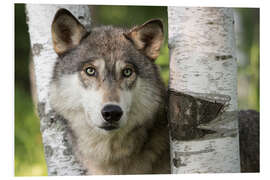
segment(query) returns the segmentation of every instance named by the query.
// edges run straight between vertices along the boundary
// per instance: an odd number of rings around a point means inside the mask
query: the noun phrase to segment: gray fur
[[[132,30],[127,29],[117,28],[110,26],[95,27],[85,36],[80,41],[79,45],[69,49],[65,52],[60,54],[54,68],[54,72],[50,90],[50,102],[55,111],[66,118],[73,134],[73,151],[78,159],[88,171],[89,174],[135,174],[170,173],[169,152],[169,143],[167,122],[165,105],[166,103],[166,94],[165,87],[160,76],[159,70],[152,59],[148,57],[140,50],[136,49],[132,41],[126,38],[124,34]],[[120,91],[132,94],[132,98],[130,108],[126,113],[127,123],[123,126],[119,126],[119,129],[107,132],[96,127],[86,122],[91,118],[91,113],[86,110],[80,102],[86,101],[91,101],[91,99],[85,100],[85,96],[78,92],[94,92],[99,87],[105,92],[106,96],[112,96]],[[99,78],[91,77],[89,78],[81,76],[85,63],[90,63],[98,59],[105,62],[105,68]],[[119,78],[120,71],[116,69],[116,63],[128,63],[134,66],[136,77],[130,82],[124,83],[121,81],[128,81]],[[76,87],[67,86],[74,82]],[[88,83],[83,83],[83,77]]]

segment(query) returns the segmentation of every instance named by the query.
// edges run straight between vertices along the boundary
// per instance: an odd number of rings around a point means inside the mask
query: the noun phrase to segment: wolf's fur
[[[66,10],[60,9],[56,15],[52,27],[52,34],[55,50],[59,57],[55,66],[50,89],[50,102],[53,108],[61,115],[66,118],[74,136],[73,143],[73,149],[78,159],[88,171],[89,174],[136,174],[159,173],[170,173],[168,129],[165,110],[166,94],[164,85],[160,77],[160,73],[154,61],[158,56],[163,39],[163,32],[161,20],[153,20],[132,29],[125,29],[108,26],[96,27],[89,32]],[[100,128],[105,122],[100,112],[103,107],[109,104],[118,105],[123,111],[121,119],[116,123],[117,129],[109,131]],[[96,77],[89,77],[84,70],[90,66],[94,66],[97,72]],[[133,69],[133,74],[127,78],[122,77],[122,69],[126,67]]]

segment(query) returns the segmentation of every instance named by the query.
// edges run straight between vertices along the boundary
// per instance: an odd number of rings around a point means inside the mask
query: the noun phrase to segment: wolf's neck
[[[96,169],[96,167],[102,167],[103,170],[105,166],[111,167],[110,164],[117,164],[118,170],[122,170],[138,161],[138,164],[147,159],[149,159],[149,167],[145,168],[147,169],[151,167],[151,163],[158,160],[160,155],[168,145],[168,134],[165,117],[166,119],[166,116],[161,109],[159,113],[153,116],[153,123],[136,126],[131,129],[127,128],[120,129],[114,133],[109,134],[107,133],[102,135],[101,130],[95,129],[89,129],[88,125],[83,123],[79,126],[71,126],[76,138],[76,145],[74,150],[77,158],[82,162],[85,167],[92,169]],[[109,172],[109,174],[114,174],[113,172]],[[85,120],[80,122],[86,122]]]
[[[87,158],[93,158],[96,162],[101,161],[105,163],[109,163],[113,161],[117,161],[121,158],[129,156],[132,154],[140,151],[143,145],[148,138],[148,132],[146,128],[142,127],[133,127],[133,129],[124,129],[126,128],[121,129],[116,132],[108,133],[101,133],[102,130],[94,129],[84,133],[85,135],[80,134],[77,138],[78,138],[77,142],[77,146],[82,153]]]

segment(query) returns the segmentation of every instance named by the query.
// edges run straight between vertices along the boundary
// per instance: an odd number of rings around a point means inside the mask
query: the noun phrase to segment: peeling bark
[[[29,30],[33,60],[35,87],[37,97],[38,109],[40,120],[42,137],[47,165],[48,175],[80,175],[85,174],[84,170],[76,160],[71,148],[71,134],[65,120],[55,113],[49,104],[48,94],[49,90],[49,84],[52,77],[53,66],[56,60],[57,56],[53,49],[51,34],[51,24],[56,11],[60,8],[65,8],[72,12],[89,31],[90,25],[90,12],[88,6],[84,5],[49,5],[27,4],[26,7],[27,21]]]
[[[237,68],[235,50],[234,30],[233,26],[234,22],[233,17],[232,10],[228,8],[194,8],[168,7],[170,63],[170,80],[169,84],[170,108],[169,119],[170,117],[171,151],[171,161],[172,173],[205,173],[240,172],[238,124],[237,111]]]

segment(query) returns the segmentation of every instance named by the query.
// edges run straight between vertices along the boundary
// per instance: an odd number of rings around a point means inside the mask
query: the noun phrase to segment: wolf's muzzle
[[[121,110],[120,106],[116,105],[106,105],[101,111],[101,113],[105,121],[107,121],[109,123],[113,123],[119,121],[123,113],[122,108]]]

